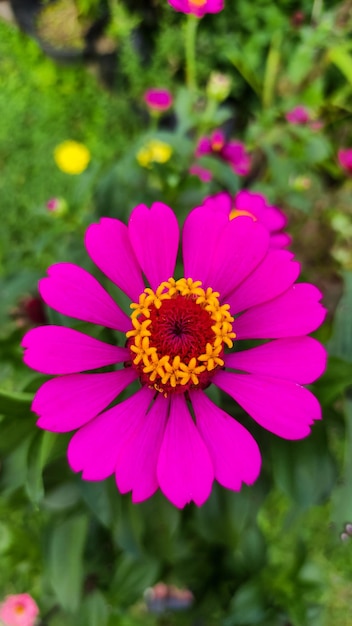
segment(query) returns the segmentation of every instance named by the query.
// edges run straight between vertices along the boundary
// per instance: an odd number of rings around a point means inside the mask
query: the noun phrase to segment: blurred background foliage
[[[198,92],[184,88],[183,15],[175,12],[165,1],[78,0],[74,3],[77,19],[100,20],[98,38],[85,39],[79,58],[62,58],[62,50],[48,50],[35,28],[31,38],[12,23],[0,20],[0,356],[0,596],[27,591],[37,599],[41,612],[41,626],[161,626],[189,624],[196,626],[351,626],[352,541],[344,528],[352,519],[352,177],[339,165],[337,154],[340,147],[352,147],[352,2],[333,0],[284,0],[228,1],[224,12],[200,20],[197,43]],[[327,345],[330,355],[328,370],[312,388],[324,407],[324,418],[307,440],[290,444],[251,426],[263,452],[264,468],[255,486],[234,494],[216,486],[207,504],[178,511],[159,494],[144,504],[132,505],[129,496],[119,496],[112,479],[101,483],[84,482],[69,470],[65,456],[68,437],[37,430],[30,409],[33,393],[45,379],[22,365],[19,343],[25,329],[43,319],[73,326],[73,321],[43,309],[37,300],[36,281],[51,263],[71,260],[93,270],[84,252],[83,235],[86,225],[104,215],[126,219],[134,205],[159,199],[171,205],[181,219],[207,195],[225,188],[232,193],[244,187],[259,191],[287,212],[293,249],[302,264],[303,279],[315,282],[324,291],[329,317],[316,336]],[[249,176],[242,178],[211,156],[201,161],[214,175],[207,184],[189,174],[198,137],[221,126],[228,136],[244,141],[254,160]],[[196,601],[187,611],[152,613],[143,598],[144,591],[159,581],[191,590]],[[54,148],[67,138],[81,141],[91,152],[91,164],[80,176],[70,176],[59,170],[53,159]],[[172,111],[155,121],[143,105],[143,93],[151,86],[168,87],[176,99]],[[135,158],[140,148],[155,137],[172,147],[171,159],[143,168]],[[206,87],[213,69],[230,77],[230,92],[221,103],[210,97]],[[312,124],[289,124],[284,114],[301,104],[309,109]],[[62,213],[47,210],[48,199],[63,198],[68,209]],[[223,404],[237,419],[243,419],[243,413]],[[109,330],[98,335],[109,340]]]

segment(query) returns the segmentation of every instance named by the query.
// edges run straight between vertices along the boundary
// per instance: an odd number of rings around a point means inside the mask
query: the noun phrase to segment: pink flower
[[[0,621],[4,623],[7,626],[33,626],[39,611],[37,604],[29,594],[19,594],[15,595],[9,595],[0,606]]]
[[[270,235],[270,247],[275,248],[284,248],[292,242],[290,236],[282,231],[285,227],[287,223],[287,218],[283,212],[278,208],[269,204],[264,195],[246,190],[242,190],[232,197],[227,192],[222,192],[214,196],[209,197],[204,201],[205,206],[211,206],[216,210],[221,210],[232,219],[245,216],[250,217],[255,221],[258,221],[266,227]]]
[[[345,149],[340,149],[338,152],[338,159],[340,166],[344,169],[347,174],[352,175],[352,148],[347,148]]]
[[[307,108],[302,105],[297,105],[299,106],[294,107],[291,111],[287,112],[285,116],[287,121],[292,124],[297,125],[304,125],[308,123],[311,119],[310,113]]]
[[[210,137],[202,137],[199,141],[196,150],[196,156],[199,157],[207,155],[216,155],[221,159],[229,163],[236,174],[243,177],[249,173],[251,164],[250,157],[246,151],[244,144],[238,141],[231,141],[227,142],[224,133],[218,129],[212,133]]]
[[[202,182],[206,183],[211,181],[212,179],[212,172],[209,170],[198,165],[198,164],[194,164],[190,167],[189,172],[190,174],[198,177]]]
[[[172,106],[173,102],[173,97],[169,90],[160,88],[150,88],[145,92],[143,97],[146,104],[152,111],[159,112],[163,112],[167,110]]]
[[[149,613],[161,613],[168,610],[177,611],[189,608],[194,603],[194,597],[192,593],[189,589],[185,589],[179,588],[173,585],[166,585],[164,582],[160,582],[150,588],[146,589],[144,596]]]
[[[75,431],[68,448],[68,461],[74,472],[81,472],[84,480],[102,480],[114,474],[119,492],[132,492],[133,503],[150,498],[158,488],[176,506],[181,508],[192,500],[200,507],[209,496],[214,478],[225,488],[239,491],[243,483],[251,485],[260,474],[261,458],[257,443],[247,430],[209,398],[205,391],[212,383],[231,397],[259,424],[279,437],[296,440],[307,436],[314,421],[321,419],[321,409],[315,396],[304,387],[321,375],[325,367],[325,349],[307,334],[319,328],[327,313],[320,303],[321,293],[312,284],[295,284],[300,268],[289,251],[270,249],[268,230],[259,222],[247,217],[230,220],[225,212],[207,205],[194,208],[186,218],[182,234],[183,278],[173,279],[181,236],[174,211],[157,201],[150,209],[142,204],[133,209],[127,226],[118,219],[104,218],[88,228],[84,239],[88,254],[101,271],[132,301],[130,315],[123,311],[92,275],[72,263],[59,263],[49,268],[47,277],[40,281],[39,289],[45,303],[64,315],[121,332],[120,340],[110,344],[71,328],[48,325],[30,330],[23,338],[24,362],[37,371],[57,377],[44,383],[35,396],[31,409],[39,415],[38,426],[54,432]],[[243,340],[266,340],[261,345],[240,351],[236,345]],[[94,369],[111,366],[111,371],[91,373]],[[138,382],[138,391],[128,385]]]
[[[46,204],[46,207],[50,213],[52,213],[59,217],[65,215],[68,211],[68,205],[65,199],[63,198],[59,198],[56,197],[49,199]]]
[[[175,9],[180,12],[188,14],[190,13],[193,14],[199,18],[203,17],[207,13],[217,13],[224,9],[224,0],[168,0],[169,4]]]

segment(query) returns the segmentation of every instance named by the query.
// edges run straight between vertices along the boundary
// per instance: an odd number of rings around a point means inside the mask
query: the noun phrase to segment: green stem
[[[196,76],[196,35],[199,19],[192,14],[188,14],[186,23],[185,28],[185,44],[186,66],[186,80],[187,86],[190,91],[196,91],[197,87]]]

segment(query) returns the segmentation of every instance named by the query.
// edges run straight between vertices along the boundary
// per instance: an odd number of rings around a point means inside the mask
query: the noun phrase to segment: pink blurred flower
[[[251,164],[250,156],[246,151],[244,144],[238,141],[227,141],[223,132],[219,128],[212,133],[210,137],[202,137],[199,141],[196,150],[196,156],[199,157],[207,155],[216,155],[221,159],[229,163],[236,174],[240,176],[244,176],[248,174],[250,170]]]
[[[224,9],[224,0],[168,0],[169,4],[175,9],[180,12],[188,14],[190,13],[193,14],[199,18],[203,17],[207,13],[217,13]]]
[[[209,498],[214,478],[225,488],[239,491],[243,483],[251,485],[260,474],[261,456],[257,443],[249,432],[207,396],[204,390],[212,383],[231,397],[261,426],[280,437],[293,440],[308,436],[314,421],[321,419],[321,409],[315,396],[304,387],[322,374],[326,359],[324,348],[307,334],[319,328],[327,313],[320,303],[321,293],[313,285],[295,282],[301,268],[288,250],[273,250],[270,246],[268,229],[258,221],[246,216],[230,220],[228,214],[211,205],[198,206],[187,215],[182,232],[184,278],[173,279],[179,249],[180,229],[174,211],[158,201],[149,208],[142,204],[133,209],[127,226],[118,219],[104,218],[87,229],[85,241],[88,254],[100,270],[132,301],[130,316],[125,313],[92,275],[72,263],[59,263],[49,268],[47,277],[40,281],[39,290],[46,304],[64,315],[121,332],[120,340],[111,345],[72,328],[50,325],[30,330],[23,339],[24,362],[33,369],[56,377],[44,383],[35,396],[31,409],[39,415],[38,426],[54,432],[75,431],[68,448],[68,460],[73,471],[81,473],[84,480],[102,480],[114,474],[120,493],[132,492],[133,503],[150,498],[158,488],[176,506],[181,508],[193,500],[199,507]],[[241,351],[237,345],[241,340],[264,340],[263,344]],[[120,394],[137,381],[140,387],[115,403]],[[90,372],[110,365],[112,371]]]
[[[194,164],[190,167],[189,172],[190,174],[198,177],[202,182],[206,183],[211,181],[212,179],[212,173],[209,169],[204,168],[197,164]]]
[[[19,328],[27,328],[32,326],[36,326],[47,323],[47,319],[44,304],[39,294],[33,295],[26,294],[20,298],[17,305],[10,312],[10,314]]]
[[[347,174],[352,175],[352,148],[347,148],[345,149],[340,149],[338,152],[338,161],[340,165],[345,171]]]
[[[162,613],[166,611],[177,611],[189,608],[194,603],[194,597],[192,593],[189,589],[185,589],[179,588],[173,585],[167,585],[162,582],[160,582],[150,588],[146,589],[144,596],[148,610],[152,613]]]
[[[46,202],[46,207],[50,213],[55,214],[55,216],[61,216],[65,215],[68,211],[68,206],[67,201],[63,198],[54,197],[50,199]]]
[[[0,606],[0,620],[7,626],[33,626],[39,613],[38,607],[36,603],[30,595],[25,593],[26,594],[9,595]]]
[[[258,221],[266,227],[270,235],[270,247],[275,248],[283,248],[288,246],[291,242],[291,237],[282,231],[287,224],[287,216],[278,208],[269,204],[265,196],[259,193],[246,190],[242,190],[233,197],[226,192],[222,192],[216,195],[208,197],[204,202],[205,206],[212,206],[214,209],[221,210],[232,219],[245,216],[250,217],[255,221]]]
[[[145,92],[143,97],[146,104],[152,111],[159,112],[163,112],[167,110],[172,106],[173,102],[173,97],[170,91],[166,89],[160,88],[150,88]]]
[[[292,13],[290,21],[292,26],[296,28],[300,28],[304,23],[306,20],[306,16],[304,12],[299,10]]]
[[[286,113],[285,118],[290,124],[297,125],[309,126],[312,131],[318,131],[322,129],[324,125],[322,121],[318,119],[314,119],[310,111],[306,107],[302,105],[298,105],[290,111]]]
[[[294,107],[291,111],[287,112],[285,116],[287,121],[292,124],[297,125],[305,125],[311,120],[310,113],[307,108],[302,105],[297,105],[299,106]]]

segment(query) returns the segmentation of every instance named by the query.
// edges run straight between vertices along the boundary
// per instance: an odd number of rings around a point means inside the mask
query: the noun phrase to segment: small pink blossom
[[[207,183],[211,181],[212,179],[212,173],[209,169],[204,168],[197,164],[195,164],[190,167],[189,172],[190,174],[198,177],[202,182]]]
[[[292,124],[297,125],[304,125],[309,122],[311,118],[310,113],[308,109],[302,105],[297,105],[299,106],[294,107],[291,111],[287,112],[285,116],[287,121]]]
[[[53,197],[47,201],[46,206],[47,210],[51,213],[58,217],[62,216],[68,212],[68,205],[65,199],[63,198],[57,197]]]
[[[345,149],[340,149],[338,152],[338,161],[340,165],[345,171],[347,174],[352,176],[352,148],[347,148]]]
[[[177,611],[186,609],[192,605],[194,598],[192,592],[188,589],[179,588],[173,585],[167,585],[162,582],[160,582],[155,585],[144,592],[144,597],[149,612],[154,613],[162,613],[165,611]]]
[[[173,102],[173,97],[170,91],[166,89],[162,88],[149,88],[144,94],[143,98],[145,103],[151,111],[159,112],[163,112],[167,110],[172,106]]]
[[[217,13],[224,9],[224,0],[168,0],[169,4],[176,10],[188,14],[192,14],[199,18],[203,17],[207,13]]]
[[[249,173],[251,165],[251,160],[249,155],[246,151],[244,144],[242,142],[233,140],[227,141],[223,131],[217,129],[208,137],[202,137],[199,141],[196,150],[196,157],[199,157],[209,155],[217,156],[224,161],[229,163],[236,174],[240,176],[245,176]]]
[[[39,609],[36,603],[30,595],[25,593],[26,594],[9,595],[0,606],[0,621],[4,623],[5,626],[33,626],[39,613]]]
[[[205,206],[210,206],[214,209],[220,210],[226,213],[232,219],[245,216],[250,217],[264,225],[269,232],[270,236],[270,248],[286,248],[292,242],[290,237],[287,233],[282,232],[287,223],[287,216],[277,207],[269,204],[268,200],[263,194],[246,190],[241,190],[234,197],[224,191],[213,196],[209,196],[204,203]]]

